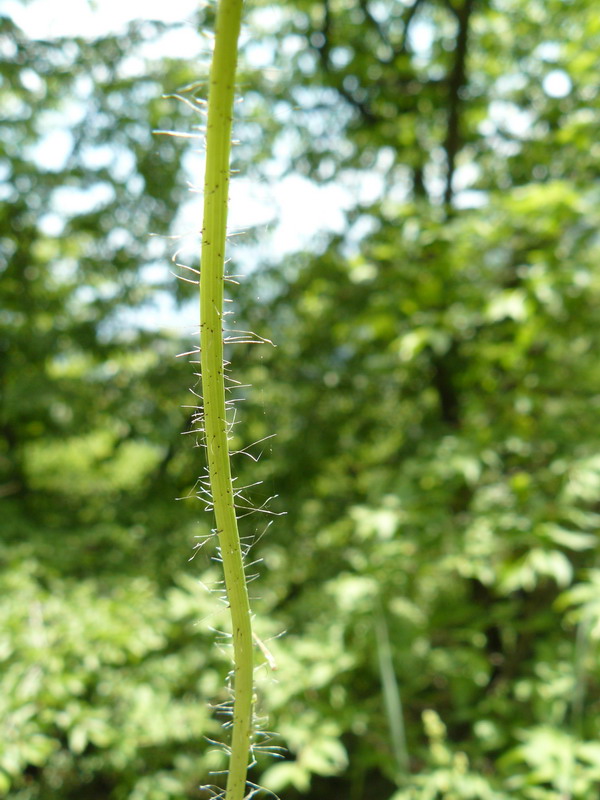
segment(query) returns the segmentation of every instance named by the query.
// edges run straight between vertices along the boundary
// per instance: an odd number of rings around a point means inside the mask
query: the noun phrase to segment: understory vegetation
[[[312,197],[338,198],[338,227],[306,230],[314,211],[289,193],[304,240],[296,251],[271,249],[261,225],[229,246],[233,326],[277,345],[237,343],[226,351],[240,396],[232,445],[237,487],[249,486],[249,505],[270,511],[239,520],[260,576],[249,585],[257,645],[256,707],[282,758],[256,751],[250,779],[287,800],[590,800],[600,790],[600,360],[600,272],[599,17],[592,0],[324,0],[250,4],[244,10],[233,168],[272,192],[293,176],[314,183]],[[227,628],[227,610],[213,591],[223,576],[207,538],[214,524],[196,495],[201,467],[193,414],[198,367],[175,355],[195,349],[197,331],[177,327],[198,289],[173,277],[171,259],[189,198],[190,140],[151,131],[197,132],[202,119],[191,106],[163,95],[181,92],[192,106],[206,97],[208,54],[199,36],[197,58],[164,57],[160,43],[182,30],[213,30],[215,8],[209,4],[193,23],[134,22],[120,32],[41,39],[28,34],[7,11],[0,12],[0,193],[0,794],[18,800],[173,800],[194,799],[225,765],[224,753],[209,742],[227,739],[216,706],[225,701],[232,653],[218,632]],[[197,242],[184,242],[188,264],[197,268]],[[174,323],[159,330],[154,320],[166,309]]]

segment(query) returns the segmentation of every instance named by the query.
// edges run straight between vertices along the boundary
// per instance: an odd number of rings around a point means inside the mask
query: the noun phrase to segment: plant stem
[[[253,669],[253,651],[250,609],[234,502],[227,431],[223,354],[223,302],[224,266],[230,163],[231,135],[238,39],[241,21],[242,0],[218,0],[215,43],[210,75],[208,106],[200,287],[200,335],[202,384],[204,407],[204,421],[208,466],[227,595],[231,612],[234,659],[234,699],[231,750],[225,800],[242,800],[245,792],[252,723]]]

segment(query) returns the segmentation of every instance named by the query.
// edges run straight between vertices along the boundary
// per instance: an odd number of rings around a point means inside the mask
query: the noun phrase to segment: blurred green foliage
[[[267,530],[257,515],[242,521],[263,566],[253,588],[257,632],[267,651],[258,650],[257,700],[285,754],[279,762],[257,750],[253,779],[287,800],[301,797],[400,800],[589,800],[600,788],[600,569],[599,343],[600,251],[598,16],[594,2],[492,0],[296,2],[284,6],[257,3],[248,8],[236,166],[252,177],[297,171],[322,184],[338,182],[353,192],[343,232],[316,237],[310,250],[261,265],[232,290],[238,326],[275,340],[277,348],[237,345],[231,356],[233,377],[254,387],[245,391],[233,446],[241,448],[276,432],[277,438],[233,458],[240,485],[254,484],[252,502],[285,513]],[[96,39],[29,40],[6,15],[2,25],[0,176],[0,387],[0,793],[18,800],[160,800],[193,798],[225,761],[207,740],[225,737],[215,706],[227,699],[228,650],[214,630],[228,625],[217,596],[219,572],[209,545],[193,550],[210,531],[210,518],[193,498],[202,465],[190,422],[192,370],[173,356],[190,345],[145,324],[153,300],[167,292],[180,304],[192,294],[151,269],[171,257],[171,244],[148,233],[167,234],[185,195],[184,140],[151,136],[152,129],[188,130],[198,122],[187,107],[161,96],[205,77],[203,65],[150,57],[146,48],[165,27],[148,21]],[[197,24],[211,27],[210,8]]]

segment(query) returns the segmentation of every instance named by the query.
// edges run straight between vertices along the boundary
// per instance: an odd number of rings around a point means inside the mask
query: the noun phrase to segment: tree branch
[[[330,57],[332,28],[332,18],[330,6],[328,0],[324,1],[324,14],[323,25],[321,31],[323,38],[322,44],[318,45],[314,45],[319,55],[322,67],[327,75],[331,75],[333,71]],[[349,104],[359,111],[362,116],[364,121],[373,124],[380,121],[380,117],[369,108],[367,104],[357,98],[341,84],[333,87]]]
[[[415,0],[408,10],[404,22],[404,29],[402,39],[399,50],[396,53],[396,55],[407,52],[408,42],[408,37],[410,26],[423,0]]]
[[[461,146],[462,140],[460,129],[460,117],[462,108],[461,89],[466,85],[466,61],[468,49],[468,38],[470,18],[472,13],[475,0],[465,0],[460,8],[456,8],[454,4],[446,0],[446,4],[457,18],[458,26],[453,67],[448,77],[448,108],[447,129],[444,148],[446,154],[447,168],[446,184],[444,194],[444,202],[447,208],[451,205],[453,197],[453,180],[455,171],[457,154]]]

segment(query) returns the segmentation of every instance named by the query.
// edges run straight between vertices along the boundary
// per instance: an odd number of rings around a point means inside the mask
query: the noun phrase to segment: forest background
[[[251,777],[286,800],[378,797],[382,800],[584,800],[600,792],[600,541],[600,371],[597,312],[600,307],[600,15],[592,0],[297,0],[281,5],[255,0],[245,10],[233,166],[255,188],[233,181],[262,214],[290,175],[336,209],[336,224],[319,228],[314,210],[288,192],[297,237],[268,237],[261,223],[230,243],[235,325],[276,343],[231,348],[232,375],[243,384],[233,447],[239,450],[275,434],[234,459],[239,485],[254,484],[249,504],[270,510],[241,520],[261,574],[251,586],[259,638],[258,702],[285,753],[281,760],[259,754]],[[227,624],[213,588],[221,576],[209,545],[199,548],[212,523],[195,494],[204,459],[193,432],[194,367],[175,354],[193,349],[197,288],[170,275],[171,258],[197,268],[197,240],[183,234],[189,198],[190,150],[203,145],[195,101],[204,97],[209,46],[198,36],[198,58],[164,56],[160,43],[174,31],[212,30],[215,10],[209,5],[181,24],[136,20],[116,33],[46,37],[25,35],[14,2],[0,12],[1,101],[0,172],[0,793],[19,800],[179,800],[196,797],[224,756],[205,741],[226,736],[211,704],[223,702],[231,655],[214,632]],[[157,309],[167,309],[171,330],[156,327]],[[153,130],[198,134],[200,140],[157,135]],[[164,95],[182,93],[191,106]]]

